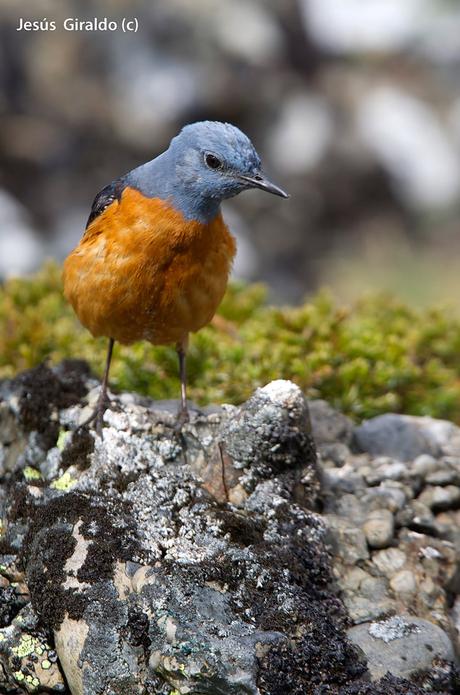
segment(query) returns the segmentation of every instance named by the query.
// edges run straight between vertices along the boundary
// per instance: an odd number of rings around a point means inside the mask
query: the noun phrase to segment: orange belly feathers
[[[134,188],[126,187],[119,201],[115,201],[91,222],[78,246],[67,258],[64,265],[64,291],[81,322],[95,336],[106,336],[125,344],[145,339],[155,344],[179,343],[186,341],[188,333],[197,331],[211,320],[224,294],[236,248],[235,242],[223,220],[220,212],[209,222],[187,221],[182,214],[160,199],[148,198]]]

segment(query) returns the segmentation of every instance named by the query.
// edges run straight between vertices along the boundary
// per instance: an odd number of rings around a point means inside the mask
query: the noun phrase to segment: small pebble
[[[405,565],[407,558],[406,554],[398,548],[387,548],[373,554],[372,559],[373,564],[377,567],[379,571],[387,576],[391,576]]]
[[[371,511],[363,525],[363,529],[368,545],[372,548],[385,548],[391,543],[394,533],[394,516],[389,510],[383,509]]]
[[[451,485],[447,485],[446,487],[436,486],[429,486],[423,491],[419,497],[419,501],[425,504],[435,512],[453,508],[460,502],[460,490],[457,486]]]
[[[424,477],[428,474],[436,470],[438,466],[438,462],[433,456],[426,454],[422,454],[416,458],[413,462],[411,466],[411,472],[418,475]]]
[[[413,573],[409,570],[401,570],[392,577],[390,581],[390,586],[395,593],[396,594],[411,594],[415,593],[417,589],[417,585],[415,577]]]
[[[425,478],[426,482],[432,485],[442,486],[449,485],[453,483],[457,482],[459,476],[456,471],[451,469],[444,468],[430,473]]]

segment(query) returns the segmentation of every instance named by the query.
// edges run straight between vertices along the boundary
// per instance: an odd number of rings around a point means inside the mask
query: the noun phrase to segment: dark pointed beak
[[[252,187],[257,188],[281,197],[286,199],[291,196],[273,183],[266,179],[264,175],[260,174],[257,174],[253,176],[241,176],[241,179],[248,183]]]

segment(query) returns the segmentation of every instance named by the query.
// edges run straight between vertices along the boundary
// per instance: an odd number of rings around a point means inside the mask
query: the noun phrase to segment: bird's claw
[[[102,439],[103,421],[103,417],[106,409],[111,408],[111,403],[108,397],[102,398],[104,399],[99,399],[93,411],[90,416],[77,426],[76,431],[77,431],[95,422],[95,430],[98,436]]]
[[[181,406],[177,414],[176,421],[174,427],[175,430],[181,432],[183,425],[190,421],[190,417],[189,412],[187,407]]]

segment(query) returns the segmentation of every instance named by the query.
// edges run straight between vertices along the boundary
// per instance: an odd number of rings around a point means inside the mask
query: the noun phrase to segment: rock
[[[394,513],[404,508],[407,501],[406,494],[400,489],[386,486],[381,484],[380,486],[368,488],[361,498],[361,503],[366,510],[370,511],[382,509],[388,510]]]
[[[411,472],[414,474],[419,475],[425,478],[428,474],[436,470],[438,466],[437,460],[432,456],[428,454],[422,454],[413,461],[411,468]]]
[[[457,596],[454,602],[451,612],[452,622],[454,627],[456,640],[457,650],[460,646],[460,596]]]
[[[0,691],[3,685],[8,688],[5,692],[13,692],[16,687],[20,692],[35,693],[45,692],[50,693],[64,693],[66,689],[64,678],[56,659],[56,654],[48,642],[45,632],[32,608],[29,604],[20,611],[9,626],[0,629],[0,663],[4,671],[0,674]]]
[[[393,575],[403,567],[407,560],[407,555],[398,548],[387,548],[387,549],[379,551],[373,554],[372,559],[373,564],[376,566],[381,573],[389,577]]]
[[[451,423],[427,417],[420,417],[392,414],[385,414],[366,421],[355,429],[354,436],[355,443],[358,448],[375,456],[387,456],[404,461],[411,461],[422,455],[439,456],[449,448],[449,444],[458,436],[458,428]]]
[[[340,442],[333,444],[324,444],[319,447],[319,451],[321,458],[326,466],[329,461],[335,466],[340,467],[344,465],[350,456],[350,451],[347,445]]]
[[[414,573],[409,570],[401,570],[393,575],[390,581],[390,586],[393,591],[396,595],[407,594],[414,594],[417,589],[417,584],[416,579]]]
[[[437,486],[443,486],[455,484],[458,486],[460,480],[460,476],[459,472],[450,468],[445,467],[441,467],[436,470],[427,474],[425,478],[426,483],[430,485]]]
[[[338,494],[356,493],[359,489],[363,490],[365,487],[363,477],[348,463],[340,468],[329,468],[323,471],[322,482],[325,493],[329,492],[333,496]]]
[[[353,423],[350,419],[334,409],[325,400],[312,400],[308,402],[312,431],[315,441],[318,446],[325,444],[334,444],[339,442],[347,445],[351,443],[354,427]]]
[[[451,509],[459,505],[460,499],[460,488],[454,485],[448,485],[444,487],[438,486],[427,486],[417,500],[428,507],[434,512]]]
[[[15,415],[22,459],[11,467],[16,472],[7,478],[6,526],[5,544],[15,545],[26,575],[31,601],[49,642],[54,641],[60,663],[73,695],[97,695],[101,692],[153,692],[164,695],[176,692],[278,693],[288,678],[298,692],[308,692],[316,683],[331,684],[339,671],[344,682],[352,682],[366,673],[357,653],[344,636],[345,610],[331,590],[331,569],[324,541],[325,522],[307,506],[315,503],[318,487],[314,446],[309,433],[307,405],[299,389],[289,382],[275,382],[257,391],[241,408],[224,408],[208,415],[195,411],[178,438],[171,413],[150,401],[124,398],[121,412],[106,411],[103,439],[68,431],[81,419],[82,409],[75,384],[91,385],[74,364],[74,375],[43,367],[1,387],[5,405]],[[22,472],[30,458],[31,441],[40,443],[35,465],[42,466],[53,452],[55,478],[24,480]],[[16,684],[5,654],[0,654],[9,688]],[[242,492],[237,508],[224,499],[237,488]]]
[[[438,528],[435,517],[428,506],[418,498],[410,501],[406,507],[402,509],[396,516],[397,525],[408,527],[416,531],[423,533],[428,533],[433,535],[437,534]]]
[[[387,581],[380,577],[375,577],[365,572],[360,577],[353,577],[355,584],[351,583],[349,577],[348,582],[339,581],[340,585],[343,590],[343,599],[349,613],[351,619],[357,624],[371,620],[377,619],[392,612],[396,609],[396,603],[389,597]]]
[[[455,657],[452,644],[447,634],[440,628],[432,623],[417,617],[400,615],[384,621],[367,623],[353,627],[347,631],[351,640],[361,648],[366,655],[369,670],[373,680],[377,680],[389,672],[397,676],[409,678],[418,672],[427,672],[436,660],[454,661]]]
[[[345,565],[355,565],[358,561],[366,559],[370,556],[367,547],[365,534],[361,529],[357,528],[347,520],[335,515],[330,514],[326,516],[329,527],[328,540],[332,547],[335,554],[342,560]]]
[[[405,464],[387,457],[379,457],[373,461],[373,467],[366,476],[366,480],[369,485],[375,485],[387,480],[399,481],[407,476],[407,468]]]
[[[369,513],[363,525],[363,529],[368,545],[372,548],[385,548],[391,543],[394,532],[394,519],[393,514],[388,510],[382,509],[378,509]]]
[[[177,402],[154,401],[131,394],[119,394],[106,414],[102,440],[86,429],[73,430],[99,393],[84,364],[73,362],[52,369],[43,366],[0,384],[0,444],[3,464],[0,497],[0,691],[21,694],[41,688],[73,695],[150,692],[160,695],[190,691],[283,695],[340,689],[340,695],[426,694],[413,683],[390,675],[371,685],[360,651],[346,639],[346,627],[409,613],[454,635],[453,597],[460,593],[460,547],[444,538],[455,540],[456,508],[434,514],[421,498],[436,487],[451,495],[456,484],[430,486],[409,465],[377,455],[349,453],[350,423],[323,404],[316,406],[316,432],[323,432],[322,454],[330,453],[321,470],[311,436],[307,404],[299,389],[290,382],[276,381],[258,390],[243,405],[191,409],[191,419],[178,435],[174,425]],[[432,690],[455,694],[455,666],[440,660],[413,678]],[[31,673],[27,660],[19,663],[12,649],[25,636],[46,645],[47,659]],[[455,471],[455,456],[441,455],[442,467]],[[438,537],[422,534],[422,520]],[[429,464],[424,475],[436,472]],[[400,674],[397,656],[393,671]],[[378,480],[368,477],[377,470]]]

